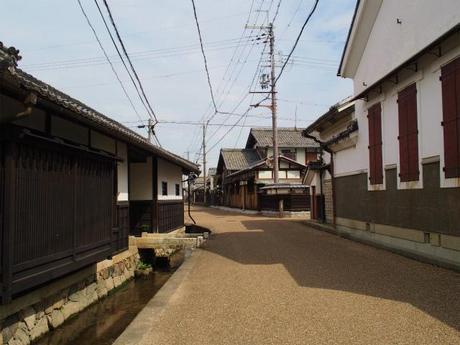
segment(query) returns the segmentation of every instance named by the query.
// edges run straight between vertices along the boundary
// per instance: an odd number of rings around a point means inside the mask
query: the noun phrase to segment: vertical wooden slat
[[[15,212],[16,200],[16,185],[17,181],[16,177],[17,169],[17,147],[15,143],[10,142],[5,145],[5,214],[3,234],[3,247],[2,249],[3,255],[2,259],[3,263],[3,294],[2,303],[7,303],[11,301],[12,289],[13,261],[14,239],[14,233],[16,226],[16,216]]]

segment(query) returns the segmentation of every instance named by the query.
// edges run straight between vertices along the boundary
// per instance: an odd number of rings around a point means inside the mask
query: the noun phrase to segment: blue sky
[[[42,80],[49,83],[103,113],[121,122],[145,135],[145,130],[135,128],[140,122],[122,91],[103,55],[75,0],[3,0],[0,27],[0,41],[19,48],[23,57],[20,67]],[[209,111],[210,98],[194,21],[191,0],[157,1],[147,0],[113,0],[109,3],[134,64],[142,80],[151,103],[160,121],[199,121],[213,114]],[[293,63],[289,64],[278,85],[280,127],[294,127],[296,118],[297,127],[305,127],[335,103],[352,93],[352,82],[336,77],[337,70],[356,0],[320,0],[317,10],[307,27],[294,54]],[[243,113],[249,106],[252,96],[246,97],[261,56],[263,44],[256,44],[255,38],[260,34],[259,30],[244,30],[253,0],[195,0],[210,70],[211,79],[219,108],[223,112]],[[277,63],[281,65],[315,0],[282,0],[275,24]],[[196,126],[166,123],[157,125],[156,132],[163,147],[183,156],[189,151],[190,159],[195,160],[201,145],[201,128]],[[216,165],[220,147],[244,147],[249,128],[236,127],[228,133],[230,127],[212,124],[233,125],[240,116],[214,115],[208,130],[208,148],[215,146],[208,154],[208,167]],[[129,93],[142,119],[148,117],[136,95],[110,41],[93,0],[81,0]],[[274,15],[279,0],[254,0],[249,25],[261,25]],[[262,126],[271,126],[268,109],[254,109],[239,124]],[[255,103],[261,96],[254,96]],[[216,144],[225,135],[224,140]]]

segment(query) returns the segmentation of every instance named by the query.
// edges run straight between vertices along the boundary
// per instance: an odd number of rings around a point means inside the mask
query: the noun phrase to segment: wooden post
[[[3,270],[3,298],[2,303],[7,303],[11,301],[13,272],[13,261],[14,233],[16,225],[15,220],[16,190],[17,186],[16,181],[17,168],[18,164],[17,159],[17,147],[15,143],[10,142],[5,145],[6,152],[5,153],[5,209],[4,236],[2,252]]]
[[[159,232],[159,217],[158,194],[158,159],[156,156],[152,156],[152,204],[153,202],[152,209],[151,224],[152,232]],[[154,224],[155,221],[155,226]]]

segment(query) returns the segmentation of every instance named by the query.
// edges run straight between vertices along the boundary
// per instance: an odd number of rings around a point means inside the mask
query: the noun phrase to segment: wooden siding
[[[0,301],[3,301],[4,281],[3,272],[3,265],[5,253],[4,246],[3,236],[4,236],[3,226],[4,222],[5,200],[4,201],[5,193],[5,155],[4,151],[5,144],[0,141],[0,252]]]
[[[1,211],[3,239],[2,248],[1,274],[3,289],[2,303],[9,301],[12,296],[88,265],[103,260],[112,254],[112,241],[113,183],[115,168],[114,161],[67,147],[38,140],[27,141],[19,139],[2,143],[2,167],[0,177],[4,182],[0,191],[2,195]]]
[[[162,233],[171,231],[179,228],[184,226],[184,205],[183,200],[173,200],[169,201],[158,201],[158,212],[159,218],[158,231]]]
[[[155,211],[156,209],[155,202],[151,200],[146,201],[130,201],[129,213],[130,223],[130,235],[137,236],[141,236],[141,232],[156,232],[156,218]]]
[[[114,227],[112,235],[112,249],[113,253],[117,253],[129,248],[129,232],[130,228],[129,215],[129,204],[123,204],[117,205],[116,210],[116,227]]]

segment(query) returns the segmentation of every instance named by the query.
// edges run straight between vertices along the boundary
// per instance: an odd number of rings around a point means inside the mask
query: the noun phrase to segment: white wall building
[[[331,203],[327,220],[354,235],[389,247],[451,266],[460,266],[460,159],[460,8],[458,0],[418,0],[401,2],[396,0],[362,0],[358,2],[339,70],[339,76],[354,79],[354,113],[342,119],[343,124],[327,125],[319,128],[317,122],[308,128],[307,132],[315,134],[322,140],[340,135],[352,123],[359,128],[358,132],[344,136],[337,143],[346,143],[339,149],[333,148],[333,178],[326,173],[323,178],[331,184]]]

